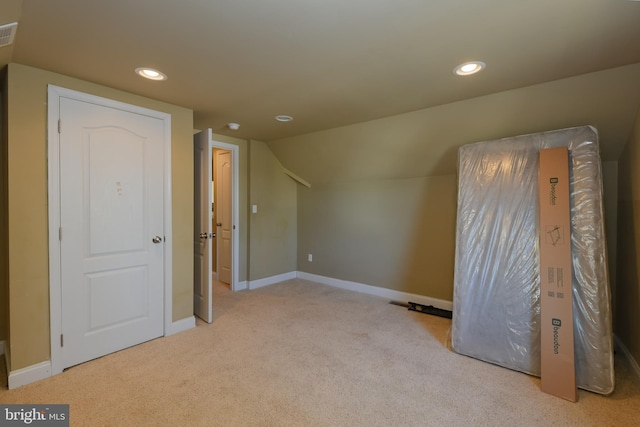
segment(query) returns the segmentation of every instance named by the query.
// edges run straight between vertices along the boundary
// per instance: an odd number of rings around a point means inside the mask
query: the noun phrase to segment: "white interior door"
[[[239,220],[238,194],[239,148],[234,145],[213,140],[211,128],[194,135],[194,180],[195,184],[194,229],[194,314],[208,322],[212,322],[212,272],[214,263],[211,254],[213,250],[212,234],[216,234],[216,267],[218,280],[228,283],[233,291],[241,290],[238,283],[238,262],[239,256],[237,243],[239,238],[238,230],[235,225]],[[212,194],[212,174],[215,175],[215,215],[211,212]],[[218,159],[218,153],[225,153],[222,157]]]
[[[90,102],[61,97],[60,102],[59,150],[61,326],[61,359],[64,368],[161,336],[163,332],[164,270],[164,137],[165,125],[162,119]]]
[[[203,320],[212,323],[212,239],[213,235],[212,228],[212,212],[211,208],[212,200],[212,151],[205,131],[194,136],[194,313]]]
[[[232,284],[233,224],[232,206],[233,208],[232,191],[233,187],[232,182],[233,176],[232,155],[230,151],[226,150],[215,150],[215,169],[216,197],[217,201],[216,212],[216,222],[217,262],[218,280],[224,283]]]

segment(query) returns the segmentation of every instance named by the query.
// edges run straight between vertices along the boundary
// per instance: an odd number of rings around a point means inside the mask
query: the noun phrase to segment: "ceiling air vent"
[[[17,28],[18,24],[17,22],[16,22],[0,26],[0,47],[11,45],[13,43]]]

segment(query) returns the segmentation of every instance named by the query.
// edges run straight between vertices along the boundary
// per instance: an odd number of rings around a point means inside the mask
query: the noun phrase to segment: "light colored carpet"
[[[154,340],[69,369],[60,375],[13,390],[0,390],[0,403],[69,403],[71,424],[77,426],[478,426],[486,425],[551,426],[637,426],[640,419],[640,390],[623,358],[616,356],[616,390],[609,398],[581,390],[576,404],[540,392],[539,379],[453,353],[447,345],[451,320],[409,311],[382,299],[301,280],[291,280],[250,292],[233,293],[217,287],[214,297],[214,322],[209,325],[199,321],[193,330]]]

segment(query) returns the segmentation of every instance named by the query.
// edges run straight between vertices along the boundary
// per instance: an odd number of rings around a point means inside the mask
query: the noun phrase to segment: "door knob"
[[[161,243],[163,239],[159,236],[155,236],[154,238],[153,236],[152,242],[158,244],[156,243]]]
[[[208,235],[205,231],[204,233],[200,233],[199,237],[202,239],[207,239]]]
[[[218,227],[221,227],[222,225],[222,223],[216,223],[217,228]]]

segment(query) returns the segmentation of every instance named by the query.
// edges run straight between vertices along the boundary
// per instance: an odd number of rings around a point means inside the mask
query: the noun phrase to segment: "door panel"
[[[194,313],[203,320],[212,323],[212,302],[211,298],[212,288],[212,267],[211,254],[212,238],[211,189],[212,171],[211,150],[208,138],[204,131],[194,137]]]
[[[216,196],[219,202],[216,210],[217,216],[217,239],[218,258],[217,267],[220,281],[228,284],[232,284],[232,235],[233,227],[232,204],[232,171],[231,152],[227,150],[216,150]]]
[[[148,235],[148,230],[145,230],[144,211],[145,203],[135,203],[144,199],[144,149],[145,139],[120,129],[102,129],[93,131],[88,138],[88,168],[86,172],[89,184],[85,186],[85,198],[88,202],[86,215],[90,229],[86,236],[90,239],[85,246],[90,252],[85,255],[94,256],[110,253],[139,251],[144,248],[144,236]]]
[[[86,275],[86,286],[88,290],[90,309],[90,315],[88,333],[94,333],[121,323],[142,319],[147,315],[146,305],[146,297],[147,291],[146,287],[148,271],[146,267],[134,267],[115,271],[104,271]],[[119,295],[127,295],[127,299],[121,299]],[[118,310],[112,310],[115,306]]]
[[[163,335],[164,268],[163,123],[160,119],[83,101],[60,98],[61,129],[60,138],[61,273],[62,329],[64,340],[61,354],[65,368]],[[152,242],[153,236],[160,236],[159,243]]]

